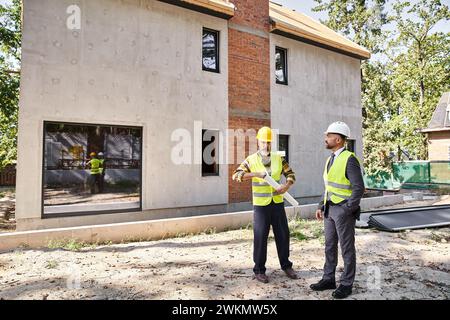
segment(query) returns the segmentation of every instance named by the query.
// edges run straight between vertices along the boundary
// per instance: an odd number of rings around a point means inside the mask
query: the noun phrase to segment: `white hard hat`
[[[99,151],[98,156],[103,156],[104,155],[101,151],[100,153]]]
[[[329,125],[329,126],[325,134],[331,133],[335,133],[340,134],[348,138],[350,137],[350,130],[349,126],[345,123],[340,121],[338,121]]]

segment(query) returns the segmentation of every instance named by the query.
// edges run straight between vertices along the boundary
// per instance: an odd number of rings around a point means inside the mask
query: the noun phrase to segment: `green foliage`
[[[53,260],[50,260],[46,261],[46,263],[45,268],[48,269],[56,269],[59,265],[59,263],[57,261]]]
[[[375,0],[371,1],[359,0],[349,0],[345,1],[339,0],[315,0],[318,4],[312,11],[326,11],[328,14],[328,20],[323,22],[332,29],[340,32],[347,37],[351,38],[357,43],[365,47],[374,54],[382,50],[383,38],[383,32],[382,28],[387,22],[388,17],[385,11],[385,5],[388,0]]]
[[[17,159],[18,108],[19,104],[20,70],[19,72],[21,52],[21,0],[11,0],[0,6],[0,169],[13,162]]]
[[[427,151],[426,136],[419,131],[427,126],[440,96],[450,88],[450,33],[445,34],[434,30],[436,24],[450,19],[449,8],[439,0],[418,0],[413,3],[407,1],[371,0],[314,0],[318,3],[314,11],[326,11],[329,18],[325,23],[333,29],[343,34],[372,52],[374,58],[361,64],[362,81],[362,101],[363,113],[364,165],[366,172],[371,175],[378,175],[391,171],[391,163],[406,158],[417,160],[424,160],[428,158]],[[391,12],[386,12],[387,7],[392,8]]]
[[[82,249],[90,246],[89,244],[75,239],[65,239],[61,240],[50,240],[48,243],[47,247],[50,249],[62,249],[70,251],[79,251]]]
[[[299,241],[305,241],[310,240],[317,239],[321,242],[324,242],[324,237],[323,222],[316,220],[296,219],[290,221],[289,224],[290,236],[295,239]]]

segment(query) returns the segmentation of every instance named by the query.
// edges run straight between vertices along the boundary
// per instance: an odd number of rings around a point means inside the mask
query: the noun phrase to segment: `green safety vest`
[[[347,150],[343,150],[335,159],[328,173],[327,170],[328,164],[330,160],[330,156],[326,162],[323,176],[325,187],[324,205],[330,199],[334,204],[338,204],[345,200],[350,198],[352,194],[352,189],[350,181],[347,178],[345,174],[348,160],[351,156],[355,156],[355,154]]]
[[[95,159],[95,158],[90,160],[90,165],[91,169],[90,170],[90,174],[93,175],[99,174],[101,173],[100,168],[100,163],[101,163],[99,159]]]
[[[102,174],[104,169],[104,159],[99,159],[100,164],[98,165],[100,166],[99,169],[100,174]]]
[[[252,179],[252,183],[253,205],[260,206],[266,206],[270,204],[272,200],[276,203],[282,203],[284,200],[282,194],[278,194],[275,189],[271,186],[263,179],[254,177]],[[282,159],[280,155],[276,153],[271,153],[271,177],[279,183],[280,181],[282,170]],[[266,170],[261,158],[261,157],[258,153],[254,153],[247,158],[247,161],[250,167],[250,172],[265,172]]]

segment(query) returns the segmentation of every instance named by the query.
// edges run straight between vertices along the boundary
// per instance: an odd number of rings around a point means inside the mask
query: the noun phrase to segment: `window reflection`
[[[207,29],[203,29],[203,41],[202,45],[203,55],[202,59],[203,69],[209,71],[219,72],[218,46],[218,31],[215,31]]]
[[[141,128],[98,125],[86,125],[46,122],[45,126],[43,194],[44,214],[86,213],[86,212],[123,210],[140,208],[141,160],[142,133]]]

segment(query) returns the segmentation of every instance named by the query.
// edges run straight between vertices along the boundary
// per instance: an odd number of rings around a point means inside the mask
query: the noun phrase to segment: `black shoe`
[[[311,289],[315,291],[320,291],[327,290],[336,289],[336,285],[335,281],[331,280],[327,280],[321,279],[318,283],[312,284],[310,286]]]
[[[337,299],[343,299],[351,295],[352,291],[352,286],[348,286],[340,285],[332,294],[333,297]]]

